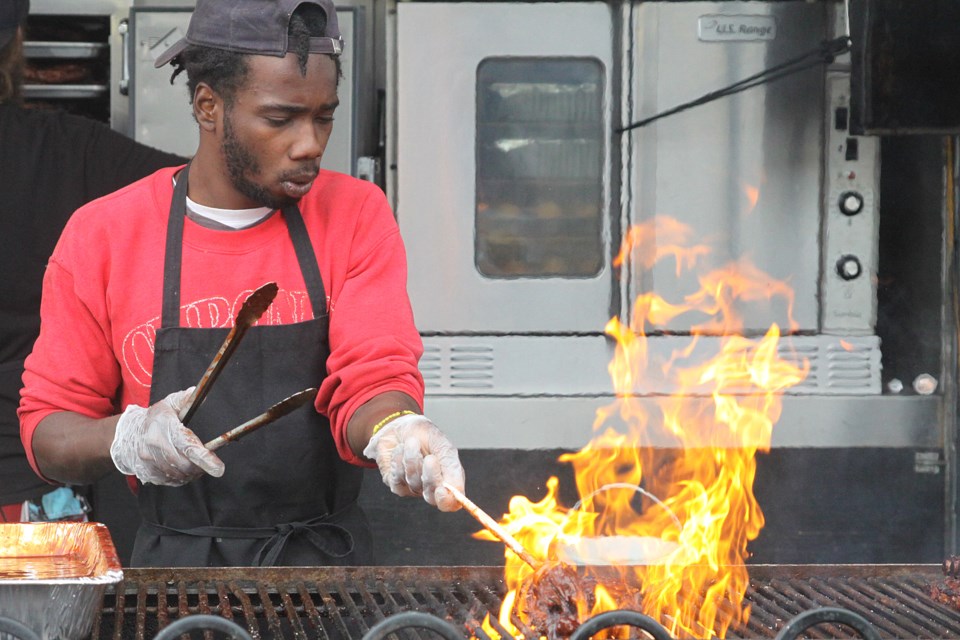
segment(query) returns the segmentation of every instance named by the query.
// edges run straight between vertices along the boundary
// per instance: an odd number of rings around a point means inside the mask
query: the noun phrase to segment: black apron
[[[227,470],[220,479],[206,475],[180,488],[145,484],[139,490],[139,507],[144,520],[137,533],[132,558],[132,566],[297,566],[373,564],[370,528],[357,501],[362,480],[362,468],[344,462],[338,455],[328,420],[308,405],[217,451]],[[188,426],[205,442],[265,411],[271,405],[300,390],[319,386],[325,375],[329,347],[325,292],[317,261],[298,207],[294,205],[282,209],[312,305],[314,319],[290,325],[252,326]],[[189,164],[177,181],[170,210],[165,255],[162,317],[155,344],[150,404],[197,383],[229,332],[228,328],[188,329],[179,327],[182,244]]]

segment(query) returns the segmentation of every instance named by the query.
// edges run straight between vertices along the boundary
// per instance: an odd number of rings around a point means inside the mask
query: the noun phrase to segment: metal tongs
[[[272,303],[278,292],[278,285],[274,282],[270,282],[257,289],[247,297],[237,315],[233,326],[185,405],[179,415],[181,423],[187,425],[208,394],[213,384],[236,349],[248,329],[256,323]],[[208,442],[203,446],[212,451],[284,416],[315,398],[318,392],[317,388],[309,388],[294,394],[270,407],[267,411]]]

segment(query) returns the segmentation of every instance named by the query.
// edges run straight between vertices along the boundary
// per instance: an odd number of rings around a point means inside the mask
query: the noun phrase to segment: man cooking
[[[201,140],[193,160],[186,167],[165,169],[79,209],[70,220],[49,262],[44,279],[41,333],[26,364],[20,411],[22,439],[35,471],[51,482],[89,483],[115,467],[140,481],[138,498],[142,517],[131,564],[145,566],[201,566],[359,564],[371,562],[371,534],[357,502],[363,466],[375,461],[386,484],[398,495],[418,495],[445,512],[459,507],[443,483],[463,489],[464,476],[456,448],[421,412],[423,384],[416,364],[423,349],[407,298],[405,254],[397,225],[382,192],[375,185],[318,168],[333,126],[342,43],[332,0],[198,0],[186,36],[155,61],[185,72]],[[247,296],[266,282],[276,282],[280,291],[256,326],[252,326],[186,427],[179,418]],[[214,452],[203,444],[296,392],[319,386],[315,403]]]

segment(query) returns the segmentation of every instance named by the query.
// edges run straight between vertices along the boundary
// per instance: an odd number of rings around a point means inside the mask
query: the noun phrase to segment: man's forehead
[[[336,62],[325,54],[311,54],[307,62],[306,73],[302,72],[298,58],[291,53],[284,58],[254,55],[248,56],[248,74],[240,90],[265,100],[271,95],[276,96],[279,102],[283,102],[281,96],[285,94],[298,94],[304,92],[314,94],[336,96],[337,80]],[[328,102],[334,98],[327,98]]]

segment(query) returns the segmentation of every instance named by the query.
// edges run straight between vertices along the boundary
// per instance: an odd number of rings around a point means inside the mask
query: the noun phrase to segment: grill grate
[[[480,625],[489,612],[496,631],[509,638],[496,620],[506,590],[499,567],[354,567],[336,568],[126,569],[124,581],[107,591],[90,638],[97,640],[152,640],[160,630],[177,619],[200,613],[224,617],[247,629],[254,640],[339,640],[363,637],[374,625],[399,612],[420,611],[446,620],[469,636],[488,640]],[[935,602],[927,594],[927,585],[942,579],[940,565],[760,565],[750,568],[751,584],[744,601],[752,607],[748,624],[728,630],[727,638],[773,638],[795,616],[818,607],[841,607],[862,616],[885,638],[927,638],[960,637],[960,612]],[[808,630],[803,637],[818,638],[860,637],[852,628],[824,623]],[[430,631],[399,631],[399,638],[434,638]],[[514,619],[525,638],[534,638],[538,635]],[[721,603],[720,615],[732,616],[732,603]]]

